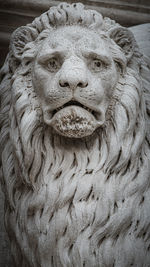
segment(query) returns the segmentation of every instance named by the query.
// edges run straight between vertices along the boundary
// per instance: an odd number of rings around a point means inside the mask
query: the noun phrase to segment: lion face
[[[59,134],[64,136],[78,138],[84,137],[92,134],[96,129],[104,124],[105,120],[106,111],[108,107],[113,90],[118,80],[117,70],[108,45],[105,39],[97,33],[89,29],[85,29],[78,26],[67,26],[54,30],[53,30],[38,49],[37,56],[34,62],[33,73],[32,77],[34,88],[37,93],[42,109],[44,122],[48,125],[52,126]]]

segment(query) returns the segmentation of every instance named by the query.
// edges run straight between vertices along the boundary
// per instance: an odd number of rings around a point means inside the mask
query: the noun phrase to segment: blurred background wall
[[[24,25],[31,22],[34,18],[47,10],[52,6],[56,5],[63,1],[39,0],[0,0],[0,68],[3,64],[6,56],[8,52],[9,42],[11,33],[18,27]],[[90,0],[82,0],[78,1],[74,0],[65,1],[70,3],[75,2],[81,2],[85,4],[87,8],[95,9],[103,14],[103,16],[107,16],[114,19],[122,25],[127,27],[141,24],[150,22],[150,0],[96,0],[98,1]],[[4,214],[4,200],[3,195],[0,190],[0,267],[13,267],[13,263],[11,261],[9,243],[7,235],[4,229],[4,224],[3,220]]]

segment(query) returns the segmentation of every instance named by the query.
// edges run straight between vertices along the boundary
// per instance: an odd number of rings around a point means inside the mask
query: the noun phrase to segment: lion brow
[[[47,51],[44,53],[40,55],[39,54],[38,60],[40,61],[44,61],[53,57],[59,56],[64,57],[64,56],[66,53],[66,51],[59,49],[61,50],[56,49],[58,50],[51,49],[51,50],[47,52]]]
[[[101,52],[97,51],[93,50],[95,51],[84,51],[82,54],[86,57],[90,57],[94,58],[99,59],[105,62],[110,63],[112,62],[110,55],[108,57],[108,53],[106,54],[105,52]]]

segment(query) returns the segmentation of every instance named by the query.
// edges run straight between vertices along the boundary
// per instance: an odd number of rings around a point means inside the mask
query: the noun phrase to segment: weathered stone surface
[[[52,8],[29,24],[19,28],[12,35],[9,54],[1,71],[1,139],[1,173],[6,202],[6,227],[10,240],[12,253],[16,266],[30,267],[68,266],[85,266],[90,267],[101,266],[144,266],[148,267],[150,260],[150,224],[149,213],[150,186],[149,179],[150,174],[149,131],[149,87],[150,81],[148,57],[148,49],[144,50],[147,58],[141,54],[133,35],[128,29],[92,10],[85,10],[82,4],[63,4]],[[138,39],[139,35],[134,27],[135,35],[142,51],[143,43]]]

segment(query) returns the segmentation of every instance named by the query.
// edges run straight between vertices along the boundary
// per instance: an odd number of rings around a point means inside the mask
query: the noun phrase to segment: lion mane
[[[148,107],[149,95],[145,79],[142,75],[142,71],[147,68],[140,53],[131,33],[113,21],[107,18],[103,18],[97,11],[85,10],[82,4],[75,4],[69,5],[64,3],[52,8],[29,24],[16,30],[11,39],[10,51],[1,72],[1,89],[0,93],[1,101],[1,169],[2,185],[5,196],[6,207],[5,214],[6,228],[11,241],[11,249],[15,265],[24,267],[33,266],[41,266],[45,267],[52,266],[116,266],[120,267],[131,266],[148,267],[150,262],[150,212],[149,203],[150,199],[149,158],[149,145],[148,126],[149,112]],[[124,70],[120,73],[120,77],[111,99],[104,127],[97,129],[92,136],[74,140],[60,136],[43,123],[40,105],[32,84],[32,60],[35,56],[36,48],[54,27],[76,24],[99,31],[103,31],[104,36],[109,34],[111,42],[110,46],[115,59]],[[119,51],[125,49],[128,42],[132,52],[129,60],[126,52],[126,61],[119,55]]]

